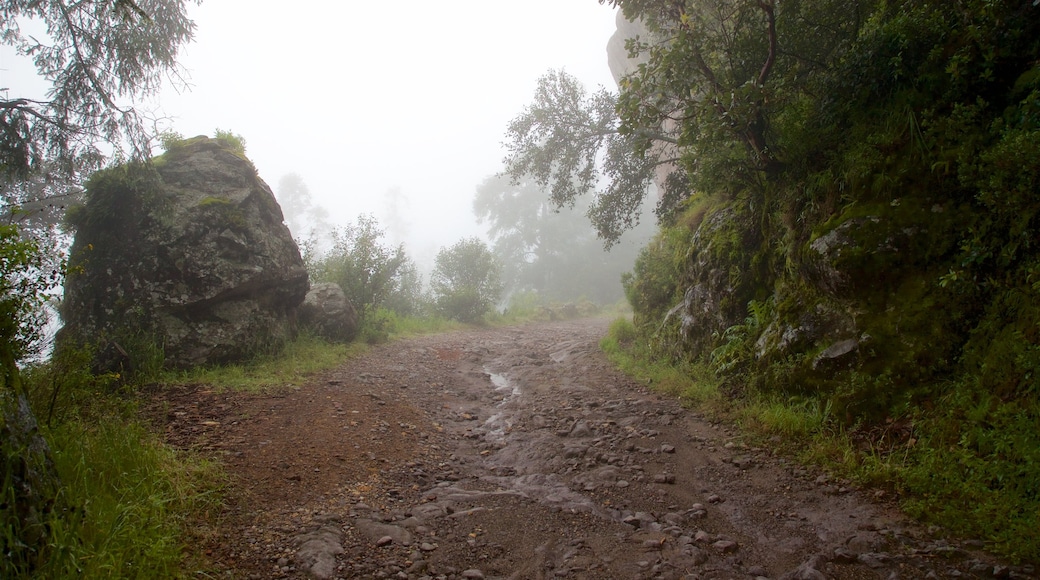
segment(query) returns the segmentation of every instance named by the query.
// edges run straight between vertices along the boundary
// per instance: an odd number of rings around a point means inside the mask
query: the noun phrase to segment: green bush
[[[438,311],[446,317],[464,322],[476,322],[491,310],[499,298],[503,289],[501,278],[501,267],[497,260],[484,242],[476,238],[470,238],[459,241],[449,248],[441,250],[436,257],[434,270],[432,274],[432,289]]]
[[[246,152],[246,141],[242,136],[229,131],[218,129],[215,130],[214,138],[218,141],[228,146],[232,151],[245,158]]]
[[[403,245],[392,247],[381,242],[385,233],[372,215],[359,215],[355,224],[333,231],[333,248],[322,254],[308,254],[307,265],[312,281],[337,283],[359,314],[359,324],[364,328],[366,317],[384,307],[395,307],[408,311],[401,314],[414,314],[422,311],[421,279],[414,265],[405,253]]]

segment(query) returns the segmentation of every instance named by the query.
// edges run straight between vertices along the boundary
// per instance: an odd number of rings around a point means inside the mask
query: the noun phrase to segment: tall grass
[[[91,425],[73,420],[43,433],[52,448],[62,487],[58,502],[60,509],[51,520],[51,553],[35,576],[45,578],[169,578],[183,576],[188,529],[197,526],[202,515],[218,509],[223,476],[216,465],[200,457],[189,457],[171,450],[137,422],[106,421]]]
[[[721,412],[726,403],[718,388],[719,383],[706,365],[660,360],[654,356],[647,343],[629,319],[621,317],[612,322],[607,335],[600,341],[600,347],[619,369],[630,376],[653,387],[657,391],[677,397],[688,407],[697,407],[704,412],[713,413]]]

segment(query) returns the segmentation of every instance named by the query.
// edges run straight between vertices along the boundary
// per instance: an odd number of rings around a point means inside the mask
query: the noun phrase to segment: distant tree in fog
[[[283,176],[279,181],[275,194],[281,208],[286,226],[297,240],[308,238],[322,238],[330,235],[332,228],[325,216],[327,212],[323,207],[314,205],[309,189],[301,176],[295,173],[290,173]]]
[[[549,300],[570,301],[584,297],[601,303],[613,302],[622,298],[621,274],[631,268],[635,256],[628,243],[615,246],[608,253],[584,214],[589,210],[590,200],[585,197],[575,199],[565,207],[556,207],[544,189],[538,186],[533,178],[513,180],[506,176],[498,175],[485,179],[478,187],[472,206],[479,223],[487,222],[495,254],[503,265],[503,277],[509,292],[534,290]],[[649,221],[645,229],[652,229],[652,220]]]

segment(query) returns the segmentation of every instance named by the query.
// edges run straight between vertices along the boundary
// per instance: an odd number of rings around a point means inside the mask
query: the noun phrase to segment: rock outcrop
[[[163,345],[166,366],[180,367],[237,360],[278,345],[294,334],[296,310],[308,290],[307,274],[300,253],[285,224],[272,191],[258,176],[252,163],[227,142],[200,137],[181,142],[148,165],[132,164],[100,172],[86,184],[87,204],[70,213],[69,220],[76,230],[61,312],[65,325],[59,336],[59,346],[67,341],[90,344],[117,342],[130,351],[132,342],[146,341]]]

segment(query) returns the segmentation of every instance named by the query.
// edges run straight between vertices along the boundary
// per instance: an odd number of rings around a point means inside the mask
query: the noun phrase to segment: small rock
[[[474,580],[480,580],[485,578],[484,574],[481,570],[477,569],[466,569],[461,574],[462,578]]]
[[[713,547],[717,550],[723,553],[731,553],[737,551],[738,546],[737,542],[729,540],[720,540],[713,543]]]
[[[846,547],[837,547],[833,553],[833,558],[835,562],[843,564],[848,564],[856,561],[858,555]]]
[[[652,540],[643,540],[642,547],[647,550],[659,550],[663,549],[664,541]]]
[[[874,569],[878,569],[884,567],[884,558],[881,554],[869,553],[865,553],[857,555],[857,561],[862,564]]]
[[[724,501],[722,497],[716,494],[711,494],[713,495],[709,495],[707,499],[708,503],[714,504],[716,503],[720,503]]]
[[[747,568],[747,572],[749,576],[756,577],[768,577],[768,572],[763,566],[759,565],[755,565]]]
[[[393,543],[393,538],[388,535],[383,536],[376,541],[376,546],[381,547],[386,546]]]

